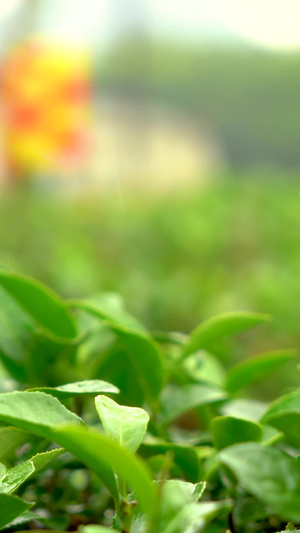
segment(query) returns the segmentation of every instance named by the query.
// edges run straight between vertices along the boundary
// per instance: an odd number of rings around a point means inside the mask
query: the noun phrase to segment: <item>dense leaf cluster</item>
[[[1,270],[0,356],[2,365],[0,407],[0,527],[14,532],[26,528],[101,533],[108,529],[125,533],[238,533],[275,532],[300,524],[300,390],[292,390],[269,405],[250,398],[246,389],[295,356],[293,351],[281,351],[261,354],[226,368],[216,356],[218,343],[236,336],[268,320],[268,316],[242,312],[221,315],[204,322],[188,336],[176,333],[159,333],[152,335],[122,307],[119,299],[112,296],[87,300],[63,301],[45,287],[27,278]]]

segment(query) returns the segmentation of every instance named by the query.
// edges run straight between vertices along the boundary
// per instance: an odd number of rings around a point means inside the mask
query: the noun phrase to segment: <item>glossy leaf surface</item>
[[[147,412],[140,408],[131,407],[118,405],[118,404],[109,398],[103,395],[99,395],[95,399],[96,408],[106,433],[120,444],[132,452],[135,452],[139,447],[144,437],[149,420],[149,416]]]

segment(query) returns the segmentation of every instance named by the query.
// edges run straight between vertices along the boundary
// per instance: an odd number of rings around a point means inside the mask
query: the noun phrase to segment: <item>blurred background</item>
[[[36,277],[66,297],[87,296],[98,291],[120,292],[128,308],[152,330],[176,330],[188,332],[202,320],[218,313],[236,310],[250,310],[272,314],[273,322],[255,334],[247,354],[270,349],[299,346],[300,254],[300,33],[299,29],[300,3],[296,0],[210,0],[186,0],[177,4],[172,0],[5,0],[0,7],[0,266]]]

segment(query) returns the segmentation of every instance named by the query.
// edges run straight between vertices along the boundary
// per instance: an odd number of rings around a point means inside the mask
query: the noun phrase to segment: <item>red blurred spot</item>
[[[69,101],[81,101],[87,99],[90,95],[90,87],[88,83],[87,83],[83,80],[72,80],[64,86],[62,91],[63,95],[63,97],[67,99]]]
[[[11,125],[15,126],[20,129],[31,129],[37,127],[39,120],[40,114],[39,110],[35,107],[30,106],[26,106],[22,106],[16,107],[11,111],[10,119]]]

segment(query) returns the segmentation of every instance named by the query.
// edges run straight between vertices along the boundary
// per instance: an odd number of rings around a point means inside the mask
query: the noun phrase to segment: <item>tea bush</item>
[[[2,367],[0,385],[0,527],[8,532],[27,529],[103,533],[108,529],[125,533],[249,533],[294,530],[300,523],[300,390],[290,390],[269,405],[249,396],[249,388],[295,357],[295,352],[287,350],[259,354],[238,363],[223,362],[218,356],[220,344],[225,340],[234,345],[236,337],[269,320],[269,316],[246,312],[227,313],[203,322],[190,335],[159,332],[152,334],[125,310],[119,297],[111,294],[85,300],[62,300],[43,285],[31,279],[2,270],[0,274],[0,355]]]

